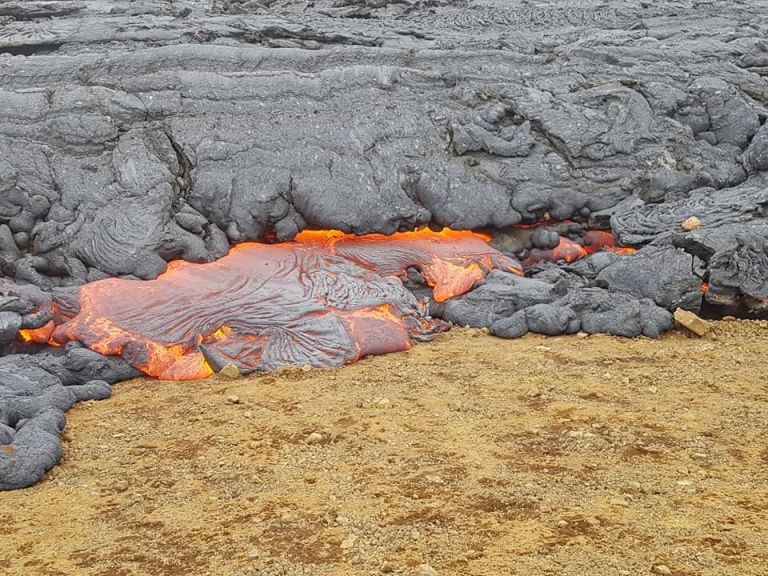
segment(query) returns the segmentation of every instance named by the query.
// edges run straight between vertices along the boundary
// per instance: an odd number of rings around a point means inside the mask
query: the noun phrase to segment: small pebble
[[[699,229],[701,227],[702,223],[700,219],[694,216],[692,216],[682,222],[681,227],[686,231],[691,231]]]
[[[223,377],[229,379],[235,379],[240,378],[241,374],[239,368],[235,365],[230,363],[226,365],[220,370],[218,374]]]
[[[666,575],[671,575],[672,573],[671,569],[666,565],[664,564],[658,564],[653,567],[653,572],[657,574]]]
[[[316,444],[322,442],[323,438],[322,434],[321,434],[317,432],[312,432],[314,433],[309,434],[306,440],[308,444]]]
[[[381,564],[380,569],[379,569],[381,573],[387,574],[392,573],[396,570],[393,564],[387,561],[385,561]]]
[[[432,567],[428,564],[422,564],[418,566],[417,571],[418,576],[438,576],[438,572]]]
[[[226,397],[226,402],[230,404],[239,404],[240,402],[240,398],[236,395],[230,395]]]
[[[354,546],[358,538],[355,534],[351,533],[341,542],[340,547],[345,550],[350,549]]]

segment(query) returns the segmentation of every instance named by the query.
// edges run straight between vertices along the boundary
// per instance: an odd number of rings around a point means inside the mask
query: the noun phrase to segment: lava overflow
[[[212,263],[170,262],[167,271],[153,281],[106,279],[81,286],[74,312],[54,306],[54,320],[45,328],[20,333],[21,340],[46,342],[57,345],[76,340],[100,354],[119,355],[146,374],[164,379],[185,380],[204,378],[229,362],[244,370],[269,370],[293,363],[321,367],[340,365],[368,355],[408,349],[412,339],[425,339],[446,329],[446,323],[428,317],[425,306],[401,282],[410,267],[418,268],[439,302],[467,292],[493,268],[521,274],[521,264],[488,246],[486,236],[472,232],[445,230],[438,232],[427,229],[384,235],[355,236],[336,231],[304,231],[292,242],[276,244],[244,243],[233,247],[228,255]]]

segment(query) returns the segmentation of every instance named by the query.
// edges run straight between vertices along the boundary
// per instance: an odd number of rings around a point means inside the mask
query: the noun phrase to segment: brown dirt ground
[[[531,336],[511,342],[492,338],[478,330],[459,329],[404,353],[372,358],[334,370],[290,369],[253,378],[180,383],[140,379],[117,385],[112,400],[81,405],[69,413],[64,462],[32,489],[0,494],[0,573],[9,575],[162,576],[367,575],[371,574],[458,575],[768,575],[768,322],[716,322],[712,337],[700,339],[673,332],[659,340]]]

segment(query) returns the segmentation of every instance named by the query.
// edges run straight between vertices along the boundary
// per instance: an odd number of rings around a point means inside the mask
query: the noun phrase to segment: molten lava
[[[209,263],[171,262],[166,272],[153,281],[106,279],[79,288],[79,311],[66,315],[58,310],[54,325],[20,332],[20,339],[39,342],[48,341],[61,345],[73,339],[104,355],[119,355],[149,375],[176,380],[204,378],[213,372],[209,360],[234,363],[242,369],[270,370],[288,364],[306,364],[319,367],[339,365],[367,355],[407,349],[412,338],[426,338],[445,329],[444,323],[429,318],[424,307],[401,283],[409,267],[419,268],[439,301],[467,292],[493,268],[522,274],[520,263],[487,246],[486,237],[473,232],[421,230],[388,235],[353,236],[336,231],[302,232],[295,242],[276,244],[243,243],[233,248],[225,258]]]
[[[561,261],[569,263],[599,251],[606,251],[621,254],[629,254],[635,252],[635,248],[625,247],[616,247],[613,233],[599,230],[590,230],[583,235],[583,244],[577,242],[561,236],[558,246],[550,250],[538,249],[532,249],[529,256],[526,260],[526,264],[533,264],[543,261],[550,261],[554,263]]]

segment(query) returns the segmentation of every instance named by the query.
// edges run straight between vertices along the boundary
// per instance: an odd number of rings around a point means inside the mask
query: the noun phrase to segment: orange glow
[[[433,296],[438,303],[465,293],[470,290],[494,268],[522,275],[522,268],[518,262],[489,247],[490,236],[472,231],[458,231],[446,228],[439,231],[423,228],[415,231],[399,232],[391,235],[373,234],[358,236],[334,230],[321,231],[305,230],[295,237],[298,242],[306,244],[322,245],[332,253],[385,276],[405,274],[407,268],[414,267],[420,269],[428,285],[433,288]]]
[[[18,337],[23,341],[29,343],[50,344],[55,346],[59,346],[61,345],[51,340],[51,337],[55,328],[54,322],[50,320],[47,324],[39,328],[33,329],[22,329],[18,331]]]
[[[611,232],[599,230],[589,230],[582,236],[583,245],[579,243],[564,237],[560,237],[558,246],[550,250],[532,249],[529,257],[526,262],[530,264],[547,260],[555,263],[561,261],[570,263],[594,253],[601,251],[612,252],[618,254],[631,254],[637,250],[630,247],[616,247],[615,238]]]
[[[700,289],[702,293],[706,293],[708,290],[708,284],[707,282],[703,282],[700,287]]]
[[[551,260],[554,262],[563,261],[570,263],[576,260],[587,256],[589,253],[586,248],[575,242],[561,236],[558,246],[552,250]]]

